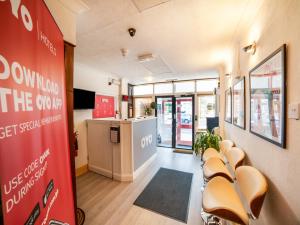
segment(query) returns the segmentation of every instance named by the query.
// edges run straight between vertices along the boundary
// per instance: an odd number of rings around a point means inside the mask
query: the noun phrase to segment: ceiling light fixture
[[[146,62],[151,61],[155,59],[154,55],[151,53],[147,54],[140,55],[137,57],[140,63],[141,62]]]
[[[244,52],[248,53],[252,55],[254,55],[256,51],[256,44],[254,41],[253,43],[247,46],[246,46],[243,48]]]
[[[152,82],[153,81],[153,77],[152,76],[149,76],[145,77],[145,80],[148,82]]]

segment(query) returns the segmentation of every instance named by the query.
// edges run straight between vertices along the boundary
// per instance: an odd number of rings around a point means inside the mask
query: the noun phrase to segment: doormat
[[[174,149],[174,151],[172,152],[177,153],[189,154],[193,154],[193,151],[192,150],[178,149]]]
[[[191,187],[193,176],[193,174],[185,172],[169,169],[164,168],[160,168],[159,170],[136,200],[134,204],[143,208],[147,209],[183,222],[187,223],[188,215],[189,203]]]

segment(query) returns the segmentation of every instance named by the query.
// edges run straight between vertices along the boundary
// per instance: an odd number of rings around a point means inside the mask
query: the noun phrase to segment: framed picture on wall
[[[260,63],[249,72],[250,90],[250,132],[270,142],[283,148],[286,148],[286,123],[285,125],[286,117],[286,45],[283,45]]]
[[[225,121],[229,123],[232,123],[232,92],[231,88],[230,88],[225,91]]]
[[[245,77],[242,77],[242,78],[238,80],[234,83],[232,91],[233,107],[233,124],[238,127],[242,129],[245,129]]]

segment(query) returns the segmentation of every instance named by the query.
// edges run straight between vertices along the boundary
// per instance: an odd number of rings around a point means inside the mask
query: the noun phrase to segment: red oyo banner
[[[104,118],[113,117],[115,116],[114,103],[114,97],[111,96],[97,95],[95,97],[95,108],[93,111],[93,118]]]
[[[64,45],[62,35],[44,2],[40,0],[1,0],[0,5],[0,117],[0,179],[2,208],[5,225],[39,224],[43,225],[66,224],[75,225],[75,219],[73,201],[67,129],[64,60]]]

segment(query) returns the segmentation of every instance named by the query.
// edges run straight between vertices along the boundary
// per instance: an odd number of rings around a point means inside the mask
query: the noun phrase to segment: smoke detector
[[[126,57],[127,56],[129,51],[127,51],[129,50],[125,48],[121,48],[120,50],[123,57]]]

